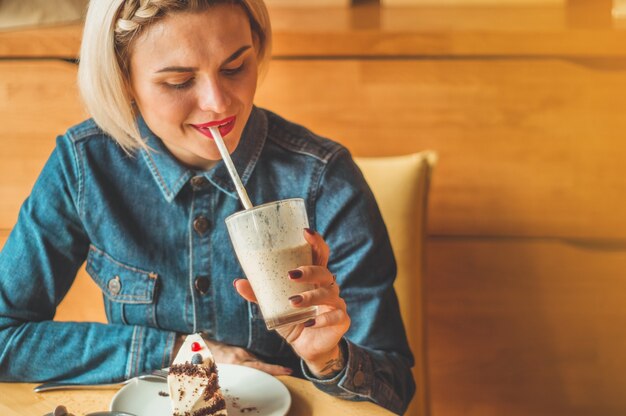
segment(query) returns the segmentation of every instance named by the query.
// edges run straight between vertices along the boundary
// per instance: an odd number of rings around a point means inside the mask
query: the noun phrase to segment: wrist
[[[319,379],[329,379],[334,377],[342,371],[346,364],[346,358],[339,344],[338,344],[328,353],[315,359],[316,360],[304,361],[311,372],[313,376]]]

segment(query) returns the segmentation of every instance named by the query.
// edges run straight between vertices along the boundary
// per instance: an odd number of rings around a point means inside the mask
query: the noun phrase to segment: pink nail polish
[[[315,231],[309,228],[304,228],[304,229],[308,234],[312,236],[315,235]]]
[[[304,327],[310,327],[314,325],[315,325],[315,319],[310,319],[307,321],[303,323]]]

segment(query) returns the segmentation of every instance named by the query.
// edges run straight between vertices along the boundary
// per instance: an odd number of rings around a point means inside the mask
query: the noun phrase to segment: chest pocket
[[[86,270],[103,292],[107,317],[110,323],[117,323],[158,327],[156,316],[156,295],[158,279],[158,274],[120,263],[102,251],[91,245],[87,259]]]

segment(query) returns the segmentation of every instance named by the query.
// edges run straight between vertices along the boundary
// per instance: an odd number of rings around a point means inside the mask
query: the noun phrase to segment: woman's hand
[[[239,347],[233,346],[209,339],[203,336],[203,338],[210,350],[216,363],[236,364],[251,367],[263,371],[272,375],[290,375],[293,371],[286,367],[265,363],[245,349]],[[184,336],[179,336],[175,347],[174,356],[181,347],[184,340]]]
[[[350,319],[347,313],[345,301],[339,296],[339,289],[334,277],[327,268],[330,251],[328,246],[320,235],[312,231],[306,230],[303,235],[312,248],[314,265],[300,267],[289,272],[289,278],[298,282],[315,284],[315,289],[303,292],[290,298],[291,304],[296,308],[301,308],[318,305],[318,315],[315,319],[296,325],[282,327],[276,330],[292,346],[294,350],[306,363],[316,377],[327,378],[340,371],[345,365],[339,346],[339,342],[350,326]],[[248,281],[244,279],[238,279],[234,283],[238,293],[248,301],[256,302],[256,298]]]

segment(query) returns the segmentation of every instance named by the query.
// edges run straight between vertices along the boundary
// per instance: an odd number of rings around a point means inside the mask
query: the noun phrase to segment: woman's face
[[[183,12],[172,14],[150,26],[134,41],[130,58],[130,81],[133,97],[140,112],[150,129],[160,138],[175,157],[189,167],[203,169],[222,158],[207,126],[217,124],[230,154],[236,149],[251,111],[257,83],[258,67],[256,51],[247,14],[238,6],[220,4],[198,13]]]

